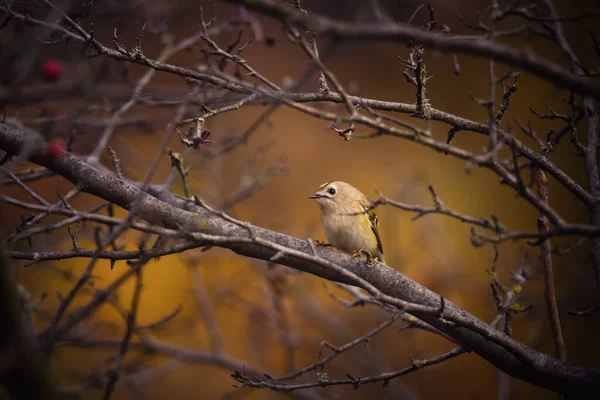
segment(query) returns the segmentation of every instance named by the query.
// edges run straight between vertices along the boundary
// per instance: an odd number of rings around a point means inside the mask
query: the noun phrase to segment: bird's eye
[[[328,190],[328,193],[331,195],[335,195],[336,191],[334,188],[332,188]]]

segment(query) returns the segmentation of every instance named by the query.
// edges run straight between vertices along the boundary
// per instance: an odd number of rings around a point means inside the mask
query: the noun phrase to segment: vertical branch
[[[324,95],[329,94],[330,90],[328,86],[326,77],[323,71],[321,71],[319,77],[319,93]],[[314,31],[308,31],[309,43],[313,50],[315,59],[321,60],[320,59],[318,48],[316,41],[316,36]]]
[[[28,332],[21,316],[22,303],[15,278],[5,250],[4,238],[0,236],[0,305],[0,326],[4,327],[0,331],[0,385],[4,386],[8,394],[16,399],[38,399],[49,400],[58,398],[58,389],[47,361],[43,356],[36,338],[35,332]]]
[[[273,289],[272,303],[277,315],[277,324],[284,347],[285,355],[286,372],[294,371],[295,367],[295,349],[287,313],[283,300],[282,293],[274,287]]]
[[[225,349],[221,335],[220,329],[213,306],[209,298],[203,281],[197,269],[196,263],[189,262],[188,265],[188,269],[192,277],[194,293],[198,301],[198,305],[202,315],[209,342],[211,353],[217,355],[221,355],[225,353]]]
[[[595,197],[596,201],[589,206],[591,217],[591,223],[594,225],[600,225],[600,177],[597,156],[599,119],[598,115],[598,111],[595,100],[589,96],[583,98],[584,110],[588,125],[588,144],[584,156],[588,172],[590,189],[591,194]],[[551,18],[555,20],[553,24],[554,30],[554,36],[565,57],[571,65],[573,72],[580,76],[587,76],[586,72],[565,37],[562,26],[552,0],[542,0],[546,7]],[[592,240],[592,247],[591,254],[597,288],[597,302],[595,309],[600,308],[600,237],[594,237]]]
[[[496,147],[498,139],[497,138],[496,120],[494,108],[495,100],[495,90],[496,80],[494,74],[494,62],[490,59],[488,62],[488,101],[487,105],[488,111],[488,123],[489,133],[490,139],[488,149],[491,152]]]
[[[287,274],[284,268],[277,264],[270,262],[266,264],[266,270],[264,276],[268,284],[268,288],[272,306],[276,317],[277,331],[278,337],[282,344],[284,367],[286,372],[291,372],[295,370],[295,357],[296,347],[294,335],[290,322],[290,312],[287,308],[284,300],[285,292],[288,282]]]
[[[426,68],[423,59],[424,48],[420,45],[415,52],[415,79],[417,87],[417,92],[416,96],[417,100],[416,106],[419,116],[426,119],[429,119],[429,112],[428,108],[429,104],[428,100],[426,96],[426,83],[427,79],[426,74]]]
[[[172,150],[167,151],[171,161],[171,166],[176,169],[182,181],[183,185],[184,193],[187,198],[192,198],[192,192],[187,178],[188,174],[188,170],[185,169],[183,165],[183,158],[181,154]]]
[[[498,370],[497,385],[497,400],[509,400],[511,396],[511,377],[506,373],[504,371]],[[505,332],[510,329],[510,312],[506,314],[504,330]]]
[[[545,284],[544,291],[544,295],[547,307],[553,335],[556,353],[560,360],[566,361],[566,348],[562,332],[557,304],[554,284],[552,260],[552,251],[551,244],[549,239],[544,239],[541,245],[540,256],[544,271]],[[537,165],[534,170],[537,191],[540,198],[544,203],[548,204],[548,197],[547,178],[545,172]],[[539,232],[543,235],[549,228],[549,220],[545,215],[541,214],[537,223]]]
[[[120,345],[119,353],[115,358],[111,366],[108,371],[108,382],[103,397],[104,400],[110,400],[120,376],[121,365],[127,353],[131,339],[136,327],[137,315],[139,307],[142,284],[142,267],[146,264],[146,260],[143,258],[131,267],[135,268],[136,283],[131,303],[131,308],[127,315],[127,322],[126,331]]]
[[[584,156],[589,178],[591,194],[598,199],[600,196],[600,176],[597,157],[599,120],[599,116],[597,106],[594,100],[590,98],[584,98],[584,109],[588,123],[588,141]],[[600,298],[600,237],[594,237],[592,240],[591,256],[594,269],[598,297]],[[591,222],[595,225],[600,225],[600,200],[598,200],[591,205]]]

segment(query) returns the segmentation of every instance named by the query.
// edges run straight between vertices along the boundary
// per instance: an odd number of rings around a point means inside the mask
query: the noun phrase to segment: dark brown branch
[[[597,102],[586,98],[584,106],[588,124],[588,130],[587,134],[588,140],[587,147],[584,156],[589,178],[590,192],[596,196],[600,196],[600,175],[597,157],[599,141],[598,136],[600,133],[600,110]],[[596,282],[598,303],[600,303],[600,237],[592,238],[592,247],[591,254]],[[600,227],[600,201],[596,201],[591,208],[591,223]]]
[[[584,97],[583,101],[584,111],[588,124],[588,143],[584,155],[589,178],[590,192],[596,199],[600,194],[600,175],[597,156],[598,148],[598,138],[600,126],[600,112],[597,101],[589,97]],[[561,23],[553,3],[551,0],[543,0],[545,6],[548,10],[550,17],[554,19],[553,25],[554,35],[557,43],[574,72],[580,76],[586,75],[585,69],[579,61],[575,53],[572,49],[564,34]],[[592,241],[592,259],[597,287],[597,302],[600,302],[600,239],[595,237]],[[588,206],[590,210],[592,224],[600,226],[600,201],[597,200]]]
[[[315,382],[292,384],[288,384],[272,383],[271,381],[260,379],[253,379],[241,374],[237,370],[232,376],[240,385],[239,387],[264,388],[268,388],[273,390],[289,392],[301,389],[339,385],[352,385],[356,390],[361,384],[383,382],[384,387],[388,386],[390,381],[395,378],[411,373],[423,368],[443,362],[466,352],[461,348],[455,348],[449,352],[433,358],[424,360],[412,360],[412,365],[403,369],[389,373],[384,373],[374,376],[359,378],[355,378],[348,374],[347,375],[349,379],[339,380],[319,379]]]
[[[161,200],[146,194],[141,194],[138,188],[113,176],[105,174],[67,153],[58,163],[44,155],[40,147],[31,146],[30,140],[35,140],[26,133],[0,123],[0,148],[11,154],[19,154],[22,148],[34,148],[29,160],[53,170],[80,187],[85,192],[98,196],[121,207],[128,208],[139,198],[136,216],[177,231],[197,231],[191,236],[198,241],[228,248],[242,255],[267,260],[279,253],[278,263],[292,267],[330,280],[358,284],[373,294],[376,299],[384,301],[406,310],[457,340],[463,346],[478,354],[513,376],[564,393],[600,393],[600,370],[573,366],[538,352],[505,336],[447,300],[440,319],[440,296],[430,291],[398,272],[379,263],[367,268],[361,261],[335,251],[324,248],[316,249],[318,256],[311,255],[309,246],[306,241],[257,227],[248,225],[256,237],[249,237],[246,228],[222,218],[189,202],[162,192]],[[59,333],[64,334],[94,309],[83,309],[72,314]]]
[[[491,230],[496,233],[505,232],[505,227],[496,220],[490,220],[486,218],[477,218],[459,213],[451,209],[444,207],[437,195],[433,195],[435,207],[426,207],[418,205],[413,205],[400,202],[391,199],[382,194],[380,191],[376,191],[380,198],[373,203],[372,208],[376,207],[379,205],[390,205],[403,211],[414,212],[413,221],[428,214],[436,214],[445,215],[458,220],[462,222],[481,227],[482,228]]]
[[[89,45],[93,45],[98,53],[119,60],[124,60],[143,65],[158,71],[162,71],[214,85],[233,92],[255,95],[259,88],[247,83],[233,79],[223,74],[211,75],[150,59],[138,52],[134,57],[129,53],[111,49],[101,44],[82,28],[66,16],[67,22],[78,34],[72,32],[58,25],[54,25],[12,12],[13,17],[60,31],[71,40]],[[339,93],[288,93],[270,90],[259,90],[263,95],[273,100],[282,101],[291,107],[295,102],[300,103],[319,101],[325,101],[350,104],[358,104],[375,109],[403,112],[418,115],[418,108],[413,105],[364,99],[354,96],[345,96]],[[598,199],[590,194],[559,168],[544,157],[533,151],[513,137],[497,129],[505,144],[518,149],[520,154],[539,165],[588,206]],[[429,108],[429,118],[451,124],[456,130],[467,130],[485,134],[489,134],[489,126]],[[331,120],[338,120],[338,116],[332,116]],[[590,87],[591,83],[587,82],[585,87]],[[441,151],[450,151],[446,149]]]
[[[352,40],[368,40],[405,42],[412,42],[430,47],[430,48],[449,52],[467,54],[489,58],[523,70],[541,77],[558,86],[593,96],[600,100],[600,84],[582,77],[575,76],[551,61],[542,59],[532,53],[496,43],[492,43],[479,37],[467,38],[460,38],[435,33],[400,24],[364,23],[360,24],[327,18],[313,13],[309,16],[295,11],[281,3],[271,0],[224,0],[230,3],[241,4],[251,9],[282,21],[289,21],[315,33],[320,36],[328,36]]]
[[[59,390],[48,361],[43,356],[33,328],[29,329],[23,317],[25,307],[31,307],[31,304],[23,304],[9,259],[6,254],[5,249],[4,238],[0,238],[0,297],[2,304],[0,311],[0,323],[4,328],[0,330],[0,383],[11,397],[18,399],[43,399],[53,399],[57,398]]]
[[[210,345],[211,353],[217,355],[225,354],[225,349],[222,338],[221,333],[216,316],[214,308],[210,301],[207,294],[205,285],[198,271],[198,265],[193,264],[189,264],[188,268],[192,278],[193,288],[203,320],[204,325],[206,330]]]
[[[245,368],[248,374],[259,376],[263,373],[260,370],[248,367],[244,361],[236,359],[227,355],[222,355],[204,352],[189,348],[182,347],[153,337],[149,335],[145,335],[143,339],[139,341],[131,341],[130,346],[131,351],[154,352],[163,355],[169,356],[182,362],[216,366],[230,371],[236,369],[240,370]],[[83,338],[75,336],[70,336],[57,342],[57,346],[66,346],[96,349],[114,349],[120,347],[120,341],[111,339],[97,339]]]
[[[283,376],[270,378],[270,381],[277,382],[292,379],[314,370],[325,367],[324,366],[339,355],[362,343],[370,340],[375,335],[393,324],[399,316],[399,313],[390,319],[384,322],[377,327],[358,338],[350,342],[338,347],[330,345],[327,346],[334,352],[331,355],[321,358],[316,362],[303,368],[297,370],[292,373]]]
[[[76,249],[64,251],[36,252],[14,251],[8,251],[8,256],[12,259],[25,260],[29,260],[33,263],[48,261],[53,261],[74,258],[88,258],[97,257],[98,259],[119,260],[137,260],[143,255],[153,258],[161,257],[161,256],[178,253],[198,247],[198,244],[191,242],[184,242],[168,247],[144,250],[128,251],[120,250],[105,250],[101,251],[85,249]]]
[[[108,380],[103,397],[104,400],[109,400],[113,393],[117,383],[120,377],[121,371],[120,371],[123,360],[129,349],[130,342],[133,334],[136,329],[138,309],[139,309],[140,300],[142,285],[142,267],[145,262],[142,260],[132,267],[136,269],[136,282],[131,302],[131,307],[126,318],[126,331],[119,347],[119,352],[108,371],[107,376]]]
[[[479,218],[464,214],[443,206],[441,202],[432,207],[402,203],[389,198],[378,191],[376,193],[381,197],[373,202],[370,208],[375,208],[381,205],[388,205],[406,211],[414,213],[412,221],[430,214],[444,215],[465,223],[482,228],[495,233],[495,236],[487,236],[480,234],[476,234],[474,238],[483,242],[498,243],[505,241],[512,240],[531,239],[535,241],[531,244],[539,244],[542,239],[561,236],[577,236],[584,235],[594,237],[600,235],[600,230],[591,225],[566,224],[558,226],[554,229],[542,232],[538,232],[517,231],[509,232],[503,224],[496,217],[492,215],[491,219],[485,218]]]
[[[544,272],[544,295],[554,340],[556,354],[560,360],[566,361],[566,348],[561,326],[555,290],[551,246],[550,239],[547,238],[542,241],[540,252],[540,257]],[[548,188],[546,174],[538,168],[534,168],[534,172],[538,195],[543,201],[548,202]],[[537,222],[538,229],[541,233],[549,231],[549,221],[544,215],[540,215]]]

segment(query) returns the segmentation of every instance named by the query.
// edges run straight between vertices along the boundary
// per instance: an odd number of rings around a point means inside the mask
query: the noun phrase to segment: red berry
[[[63,157],[66,152],[66,144],[64,140],[60,136],[52,139],[47,143],[46,150],[46,155],[55,161],[59,161]]]
[[[58,60],[54,59],[50,59],[45,62],[43,68],[43,73],[45,78],[50,81],[56,81],[61,77],[63,70],[62,62]]]

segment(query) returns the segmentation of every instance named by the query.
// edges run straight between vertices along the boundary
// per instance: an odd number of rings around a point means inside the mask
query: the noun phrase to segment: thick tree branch
[[[150,222],[179,231],[198,231],[204,234],[230,238],[215,240],[212,244],[230,249],[241,255],[266,260],[276,257],[278,263],[334,281],[354,284],[364,281],[380,294],[379,299],[399,299],[391,303],[401,307],[407,304],[414,315],[450,336],[465,348],[471,350],[512,376],[563,393],[600,393],[600,370],[573,366],[536,351],[504,335],[455,305],[396,271],[381,264],[367,268],[361,261],[335,251],[323,248],[314,249],[305,241],[247,224],[240,224],[163,191],[159,199],[148,194],[141,194],[136,186],[100,171],[67,153],[58,162],[44,155],[43,144],[27,133],[0,123],[0,148],[13,155],[18,155],[23,148],[33,148],[28,160],[53,170],[80,187],[83,191],[100,197],[128,210],[139,197],[136,215]],[[332,265],[344,265],[344,270],[329,267]],[[426,310],[439,309],[438,314]]]
[[[284,3],[273,0],[224,0],[225,2],[244,5],[250,9],[272,17],[283,22],[288,21],[308,30],[314,31],[318,36],[329,36],[342,39],[355,40],[410,42],[427,46],[433,49],[450,52],[467,54],[484,57],[510,65],[538,76],[560,87],[591,95],[600,100],[600,84],[580,76],[573,75],[563,68],[548,60],[542,59],[530,52],[515,49],[509,46],[496,43],[491,43],[484,37],[479,36],[469,37],[454,37],[423,30],[406,24],[376,23],[358,23],[327,18],[314,13],[309,14],[298,12]]]
[[[324,118],[324,115],[315,115],[298,103],[319,102],[328,102],[357,104],[372,109],[393,111],[417,115],[419,110],[416,105],[370,99],[336,93],[330,91],[321,93],[294,93],[260,88],[254,84],[241,81],[222,73],[213,75],[148,58],[140,50],[134,53],[121,49],[115,50],[105,46],[64,14],[66,21],[76,33],[57,24],[51,24],[13,11],[5,8],[7,13],[17,19],[61,32],[66,37],[73,41],[92,47],[100,55],[143,65],[158,71],[165,72],[217,86],[231,92],[255,96],[260,92],[256,100],[270,99],[277,104],[281,101],[292,107],[317,117],[336,121],[340,118],[333,113],[330,118]],[[568,175],[545,157],[535,152],[512,136],[507,134],[498,128],[496,132],[506,145],[517,150],[522,156],[539,165],[589,207],[595,202],[600,200],[599,196],[594,196],[584,189]],[[489,126],[428,107],[428,119],[449,123],[454,132],[464,130],[490,135]],[[430,137],[420,142],[448,154],[449,149],[438,147]],[[291,8],[280,5],[287,14],[296,15]],[[448,38],[443,36],[435,36],[432,32],[415,31],[443,39]],[[366,117],[359,117],[356,121],[365,123]],[[266,1],[271,6],[280,7],[271,1]],[[495,45],[486,40],[485,46]],[[586,81],[586,88],[593,83]],[[386,133],[399,137],[391,132]],[[543,62],[543,66],[549,63]],[[378,125],[373,128],[379,129]]]
[[[0,384],[6,388],[9,395],[16,399],[32,398],[47,400],[57,399],[59,392],[56,381],[49,366],[49,362],[43,356],[34,331],[24,323],[24,307],[30,307],[30,303],[24,305],[5,248],[4,238],[0,238],[0,301],[2,305],[0,309],[0,354]]]

